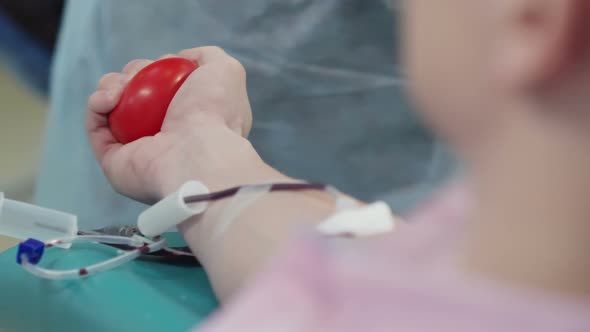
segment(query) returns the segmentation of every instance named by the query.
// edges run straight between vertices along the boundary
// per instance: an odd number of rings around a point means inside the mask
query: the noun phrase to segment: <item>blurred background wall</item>
[[[5,192],[7,197],[27,201],[32,200],[32,191],[34,186],[44,127],[44,123],[48,109],[48,84],[51,60],[63,9],[63,0],[1,0],[0,5],[0,191]]]
[[[45,117],[47,110],[47,99],[31,88],[9,69],[6,62],[0,59],[0,100],[1,104],[0,131],[0,191],[4,191],[7,197],[20,200],[28,201],[32,200],[32,192],[37,168]]]

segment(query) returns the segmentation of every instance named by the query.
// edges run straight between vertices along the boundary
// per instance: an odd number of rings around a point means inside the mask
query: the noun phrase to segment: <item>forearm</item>
[[[220,220],[225,209],[231,209],[226,202],[219,204],[214,204],[203,217],[185,222],[180,228],[187,242],[204,266],[210,278],[216,294],[223,301],[227,299],[267,263],[293,235],[307,227],[312,227],[332,212],[332,205],[328,199],[323,199],[302,193],[272,193],[264,197],[245,209],[233,220],[231,225],[220,234],[218,232]]]
[[[179,228],[188,244],[206,269],[218,297],[223,300],[229,296],[262,267],[292,235],[303,229],[312,227],[324,219],[333,211],[334,203],[330,195],[323,192],[304,191],[300,192],[280,192],[266,194],[232,218],[230,226],[221,230],[221,223],[226,217],[225,213],[234,208],[230,199],[219,201],[211,204],[205,214],[183,223]],[[197,158],[192,163],[215,160],[211,171],[204,171],[202,167],[191,167],[190,163],[185,167],[197,170],[190,178],[202,181],[213,191],[224,189],[238,185],[274,182],[290,182],[294,181],[264,163],[247,141],[220,131],[219,136],[206,138],[220,142],[219,151],[215,158]],[[188,172],[181,172],[178,178],[170,181],[167,192],[171,192],[173,187],[188,179]]]

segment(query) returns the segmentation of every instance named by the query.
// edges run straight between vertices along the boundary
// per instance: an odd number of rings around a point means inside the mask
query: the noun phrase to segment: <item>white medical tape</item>
[[[331,236],[346,236],[363,237],[377,235],[390,232],[394,229],[394,218],[388,205],[383,202],[377,202],[372,204],[352,209],[347,209],[339,211],[321,223],[317,225],[316,229],[324,235]]]

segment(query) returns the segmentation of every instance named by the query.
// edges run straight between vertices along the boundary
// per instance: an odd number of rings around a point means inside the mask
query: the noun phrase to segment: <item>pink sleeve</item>
[[[202,331],[212,332],[233,331],[306,331],[306,324],[310,324],[322,309],[329,305],[330,299],[322,293],[330,287],[323,287],[328,285],[333,277],[329,260],[326,253],[316,247],[313,240],[299,242],[264,272],[231,303],[221,310],[204,326]]]

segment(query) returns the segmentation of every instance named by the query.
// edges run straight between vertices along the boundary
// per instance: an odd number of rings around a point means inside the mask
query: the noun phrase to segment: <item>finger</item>
[[[243,122],[241,135],[246,138],[248,138],[249,135],[252,127],[253,117],[251,112],[247,112],[246,117],[246,118]]]
[[[108,119],[107,115],[94,112],[88,112],[86,123],[86,127],[90,143],[93,151],[98,161],[102,164],[105,156],[108,151],[116,147],[122,145],[116,141],[108,125]]]
[[[129,75],[120,73],[116,73],[112,72],[114,73],[109,73],[102,76],[99,81],[98,84],[97,89],[100,90],[107,90],[113,86],[118,86],[125,85],[128,81],[130,77]]]
[[[195,62],[201,67],[208,66],[214,71],[219,73],[223,78],[239,78],[242,82],[246,77],[246,71],[243,65],[235,58],[226,53],[223,49],[215,46],[206,46],[180,51],[179,55]]]
[[[189,59],[195,62],[200,66],[204,66],[208,63],[225,59],[230,57],[224,50],[219,47],[215,46],[203,46],[205,47],[200,47],[189,49],[184,50],[179,52],[178,55],[185,58]]]
[[[88,111],[91,113],[106,114],[113,110],[119,101],[123,88],[122,86],[118,87],[114,87],[109,90],[99,90],[95,92],[89,97],[88,104]]]
[[[152,63],[153,61],[145,59],[137,59],[130,62],[123,68],[122,72],[125,74],[133,76],[135,74],[146,66]]]

